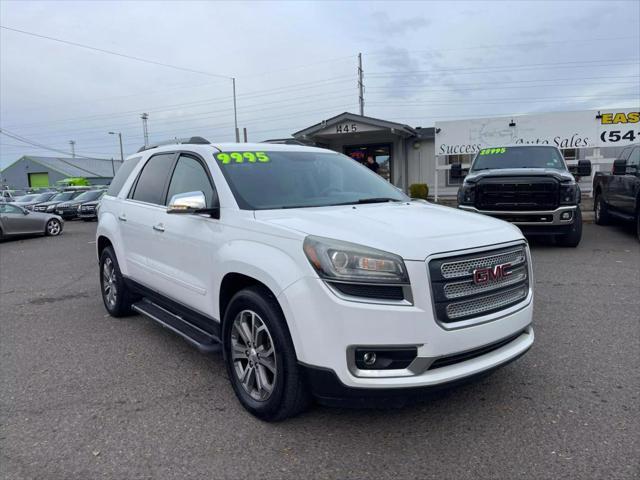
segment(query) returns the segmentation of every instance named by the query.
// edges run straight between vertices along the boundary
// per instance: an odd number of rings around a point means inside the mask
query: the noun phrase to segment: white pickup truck
[[[261,419],[275,421],[297,414],[313,399],[326,403],[381,401],[386,398],[403,399],[435,387],[448,386],[489,372],[523,355],[535,341],[532,326],[533,280],[529,248],[519,229],[501,220],[413,200],[365,167],[343,155],[323,149],[291,145],[210,143],[199,137],[145,149],[125,160],[100,204],[96,243],[103,301],[110,315],[122,316],[136,312],[155,320],[206,352],[222,350],[234,391],[245,408]]]

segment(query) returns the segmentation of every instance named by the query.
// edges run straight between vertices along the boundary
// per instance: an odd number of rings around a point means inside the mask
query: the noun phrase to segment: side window
[[[167,197],[167,204],[174,195],[188,192],[199,191],[204,193],[207,203],[207,207],[213,206],[214,191],[206,171],[202,163],[194,158],[182,155],[178,160],[169,187]]]
[[[626,174],[634,175],[639,172],[640,168],[640,147],[636,147],[631,154],[627,161]]]
[[[133,191],[130,196],[133,200],[160,205],[164,205],[164,191],[175,156],[172,152],[167,154],[159,154],[150,158],[143,168],[138,179]]]
[[[22,210],[15,206],[8,204],[4,204],[0,205],[0,213],[11,214],[23,213]]]
[[[133,170],[138,164],[142,157],[138,156],[127,159],[118,169],[114,177],[111,182],[107,191],[107,195],[112,196],[117,196],[128,178]]]
[[[622,152],[619,158],[622,159],[627,160],[629,157],[631,153],[632,149],[632,147],[626,147]]]

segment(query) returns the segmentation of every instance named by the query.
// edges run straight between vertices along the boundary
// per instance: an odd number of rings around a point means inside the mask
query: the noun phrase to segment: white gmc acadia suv
[[[494,370],[525,353],[532,346],[532,267],[527,243],[517,228],[500,220],[413,200],[371,171],[346,156],[320,148],[267,144],[212,144],[199,137],[145,149],[125,160],[100,204],[97,242],[102,296],[107,311],[115,317],[137,312],[153,319],[205,351],[222,350],[234,391],[245,408],[261,419],[278,420],[297,414],[313,398],[325,403],[364,402],[406,398],[438,386],[451,385]]]

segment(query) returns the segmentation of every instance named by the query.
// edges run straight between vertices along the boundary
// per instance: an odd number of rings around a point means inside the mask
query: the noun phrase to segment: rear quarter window
[[[120,167],[116,173],[107,191],[107,195],[112,196],[117,196],[121,190],[124,184],[141,159],[141,156],[138,156],[127,159]]]

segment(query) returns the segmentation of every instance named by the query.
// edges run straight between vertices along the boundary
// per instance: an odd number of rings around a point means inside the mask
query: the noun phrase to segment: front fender
[[[219,272],[213,291],[220,292],[221,282],[228,273],[238,273],[255,279],[269,288],[276,298],[289,286],[301,278],[314,274],[302,250],[302,241],[293,239],[278,238],[278,246],[244,240],[236,240],[223,245],[218,252],[218,259],[214,263],[215,267]],[[290,317],[286,320],[295,345],[297,344],[298,334],[295,324]],[[217,301],[214,307],[214,316],[222,320],[219,303]]]

